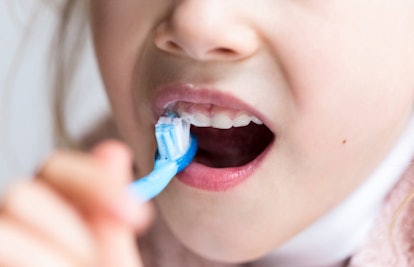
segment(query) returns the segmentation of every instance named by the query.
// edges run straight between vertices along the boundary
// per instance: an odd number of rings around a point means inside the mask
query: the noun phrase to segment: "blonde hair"
[[[64,113],[65,100],[67,97],[78,65],[81,52],[85,46],[87,35],[87,30],[89,26],[88,9],[88,1],[84,0],[67,0],[62,2],[59,11],[59,21],[53,43],[52,49],[53,53],[50,63],[53,80],[51,81],[52,85],[52,111],[54,115],[54,143],[59,146],[78,148],[77,142],[70,138],[68,134],[65,112]]]

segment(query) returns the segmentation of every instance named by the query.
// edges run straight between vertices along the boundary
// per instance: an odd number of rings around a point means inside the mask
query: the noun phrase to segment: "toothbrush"
[[[155,158],[154,169],[147,175],[133,182],[129,186],[129,191],[140,200],[144,202],[151,199],[159,194],[165,188],[175,175],[189,165],[196,153],[197,149],[197,140],[194,135],[190,134],[190,123],[172,114],[160,117],[160,118],[155,126],[155,132],[158,148]]]

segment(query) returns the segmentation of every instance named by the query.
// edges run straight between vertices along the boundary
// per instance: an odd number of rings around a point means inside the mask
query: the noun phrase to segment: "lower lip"
[[[193,161],[190,165],[177,175],[178,180],[189,186],[207,191],[213,191],[217,192],[221,191],[225,191],[237,186],[250,177],[258,169],[268,153],[272,145],[269,145],[258,157],[248,164],[239,167],[225,168],[212,168]]]

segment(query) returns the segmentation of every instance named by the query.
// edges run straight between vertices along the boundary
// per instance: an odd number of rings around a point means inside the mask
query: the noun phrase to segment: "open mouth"
[[[195,161],[209,167],[218,168],[223,168],[243,166],[257,158],[273,140],[273,133],[264,125],[258,125],[252,122],[248,126],[229,128],[231,129],[218,129],[211,127],[198,127],[192,126],[191,130],[198,138],[199,146]]]
[[[244,166],[254,160],[271,144],[275,137],[274,133],[256,117],[245,111],[226,108],[211,104],[200,104],[181,101],[176,103],[170,108],[181,117],[192,124],[191,131],[197,136],[199,145],[197,154],[194,161],[211,168],[228,168]]]

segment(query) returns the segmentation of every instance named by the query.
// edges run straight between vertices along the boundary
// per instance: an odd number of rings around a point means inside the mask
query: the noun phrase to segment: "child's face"
[[[414,0],[380,0],[374,1],[352,0],[307,1],[249,0],[116,0],[92,0],[93,29],[98,59],[106,87],[121,132],[135,152],[137,165],[143,174],[152,168],[155,140],[153,132],[154,122],[167,105],[176,112],[187,112],[195,123],[213,124],[217,127],[228,127],[228,117],[237,117],[233,123],[246,123],[255,116],[265,124],[224,132],[208,128],[204,131],[196,130],[200,139],[200,149],[204,152],[180,179],[175,179],[157,200],[162,215],[176,236],[190,248],[206,257],[232,262],[248,260],[263,255],[297,233],[340,202],[364,180],[382,160],[398,137],[412,109],[414,86]]]

